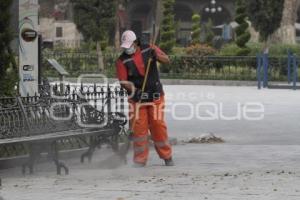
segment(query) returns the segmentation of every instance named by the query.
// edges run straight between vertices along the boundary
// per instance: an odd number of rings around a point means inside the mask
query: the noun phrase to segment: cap
[[[121,41],[121,43],[122,41],[121,48],[123,48],[127,49],[131,47],[131,46],[137,38],[134,32],[130,30],[125,31],[122,35]]]

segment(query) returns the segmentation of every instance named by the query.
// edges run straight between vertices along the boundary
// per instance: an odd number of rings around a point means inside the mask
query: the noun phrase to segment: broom
[[[131,144],[133,131],[136,123],[136,121],[134,118],[133,121],[132,125],[127,132],[127,140],[125,146],[126,147],[119,152],[123,155],[121,155],[125,162],[126,164],[127,162],[127,155],[129,151]],[[149,75],[149,71],[151,66],[151,63],[153,60],[152,56],[151,56],[148,61],[144,79],[143,81],[141,94],[143,94],[145,91],[147,82],[148,82]],[[153,26],[152,41],[152,45],[150,46],[154,46],[157,36],[156,38],[156,34],[155,23]],[[139,109],[139,108],[142,103],[142,99],[140,98],[138,102],[136,104],[137,108]]]

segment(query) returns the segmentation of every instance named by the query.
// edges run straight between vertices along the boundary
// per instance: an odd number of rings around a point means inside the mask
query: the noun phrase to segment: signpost
[[[25,96],[29,95],[32,96],[38,93],[38,61],[38,11],[39,7],[38,0],[19,0],[19,72],[20,82],[19,86],[20,90],[20,95]]]

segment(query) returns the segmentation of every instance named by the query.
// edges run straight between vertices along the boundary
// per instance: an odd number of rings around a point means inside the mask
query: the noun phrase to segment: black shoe
[[[135,168],[142,168],[146,166],[146,164],[144,163],[134,163],[133,166]]]
[[[168,159],[163,160],[165,161],[165,165],[168,166],[175,166],[175,164],[172,158],[172,157]]]

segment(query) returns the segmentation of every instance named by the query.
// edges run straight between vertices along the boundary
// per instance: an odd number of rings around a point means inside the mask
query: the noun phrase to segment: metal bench
[[[110,86],[92,86],[94,89],[93,93],[89,90],[85,91],[85,86],[81,85],[80,89],[70,86],[66,86],[64,94],[56,97],[52,97],[59,92],[55,86],[53,91],[46,94],[42,92],[40,97],[33,97],[23,98],[19,97],[13,98],[4,98],[0,100],[0,146],[15,145],[20,144],[25,145],[28,150],[28,160],[23,164],[22,169],[24,175],[29,168],[29,173],[33,174],[33,168],[36,161],[42,152],[47,152],[50,159],[51,157],[56,166],[57,174],[61,174],[61,170],[64,169],[66,175],[69,173],[69,169],[63,162],[59,161],[59,144],[69,142],[71,137],[82,141],[87,145],[88,149],[81,157],[81,162],[84,162],[86,156],[90,162],[95,149],[103,144],[107,144],[111,145],[113,150],[118,152],[120,139],[125,132],[124,128],[127,122],[126,116],[124,114],[124,107],[125,91],[118,87],[113,88]],[[112,101],[117,104],[112,107]]]

